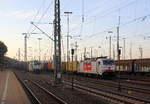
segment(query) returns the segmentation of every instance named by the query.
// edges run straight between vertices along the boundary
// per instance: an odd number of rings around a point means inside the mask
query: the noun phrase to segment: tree
[[[3,64],[4,60],[4,56],[7,51],[7,47],[1,40],[0,42],[0,64]]]

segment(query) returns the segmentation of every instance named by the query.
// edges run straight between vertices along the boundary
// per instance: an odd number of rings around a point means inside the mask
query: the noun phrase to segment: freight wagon
[[[117,60],[116,62],[116,66],[121,68],[120,69],[120,70],[117,68],[118,70],[117,71],[121,71],[123,73],[131,73],[129,74],[134,73],[132,74],[141,73],[150,73],[150,58],[145,58],[147,59],[134,59],[120,60],[119,64]]]

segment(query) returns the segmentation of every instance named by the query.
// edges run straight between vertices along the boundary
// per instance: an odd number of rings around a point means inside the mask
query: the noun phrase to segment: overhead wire
[[[128,3],[118,8],[118,5],[117,5],[113,7],[108,9],[108,10],[101,12],[100,11],[101,15],[101,16],[98,17],[98,19],[103,18],[106,16],[119,10],[125,9],[127,7],[135,3],[136,3],[137,0],[135,0],[133,1]],[[91,20],[89,21],[84,23],[87,27],[87,24],[89,24],[93,22],[93,20]],[[76,29],[78,28],[76,27],[80,27],[78,26],[82,24],[80,24],[78,25],[71,30],[69,31],[71,32],[75,30]],[[117,7],[117,8],[116,9],[116,7]],[[113,10],[113,8],[114,8],[114,9]],[[93,16],[92,15],[92,17],[93,17]],[[95,17],[96,17],[96,16],[95,15]]]
[[[138,1],[136,0],[133,1],[129,3],[128,2],[128,6],[127,3],[125,7],[125,5],[120,7],[121,8],[115,8],[113,11],[113,12],[112,11],[111,9],[109,12],[106,12],[101,16],[98,18],[102,18],[110,14],[111,13],[116,12],[117,11],[120,9],[123,9],[132,4],[134,4],[134,1]],[[134,19],[125,23],[121,24],[121,28],[123,26],[125,26],[136,21],[141,20],[141,22],[145,20],[146,19],[148,19],[146,18],[150,16],[150,15],[146,15],[148,16],[142,16]],[[89,38],[97,35],[102,33],[106,32],[111,29],[116,28],[116,26],[109,28],[102,31],[88,36]],[[83,24],[80,24],[81,28],[80,27],[81,31],[80,29],[80,34],[83,34],[81,33],[83,28]],[[44,16],[45,14],[43,14],[39,20],[38,22],[40,22]],[[49,9],[49,6],[48,6],[45,12],[44,13],[46,12],[47,13],[48,10],[47,9]],[[86,24],[89,24],[89,22],[87,23],[86,21]],[[70,31],[71,33],[72,31],[72,30]],[[85,15],[85,14],[84,13],[84,15]],[[75,28],[76,30],[76,27]],[[75,30],[73,30],[73,31],[74,31]]]
[[[43,1],[40,7],[33,18],[32,20],[33,22],[38,15],[39,15],[40,11],[45,3],[46,1],[47,0],[43,0]],[[27,32],[28,34],[29,32],[32,27],[31,23],[30,26]]]
[[[142,23],[143,19],[145,20],[145,18],[150,17],[150,14],[149,14],[147,15],[146,15],[139,17],[133,19],[125,23],[121,24],[120,23],[120,27],[125,26],[132,23],[137,21],[140,20],[141,20]],[[115,27],[117,26],[106,29],[102,31],[88,36],[90,38],[97,35],[108,31],[109,30],[114,29],[112,28],[117,28]]]
[[[37,25],[38,25],[47,13],[53,3],[53,0],[52,0],[48,6],[39,19],[37,23]],[[34,26],[34,28],[30,33],[34,32],[36,28]]]

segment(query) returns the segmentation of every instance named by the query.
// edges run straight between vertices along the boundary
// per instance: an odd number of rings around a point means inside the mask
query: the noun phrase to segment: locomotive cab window
[[[103,64],[106,65],[114,65],[114,61],[112,60],[103,60]]]

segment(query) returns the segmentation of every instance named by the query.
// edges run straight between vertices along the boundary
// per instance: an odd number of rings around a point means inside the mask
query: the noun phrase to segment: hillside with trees
[[[7,51],[7,47],[1,40],[0,42],[0,64],[2,65],[4,62],[4,57],[5,55],[8,50]]]

